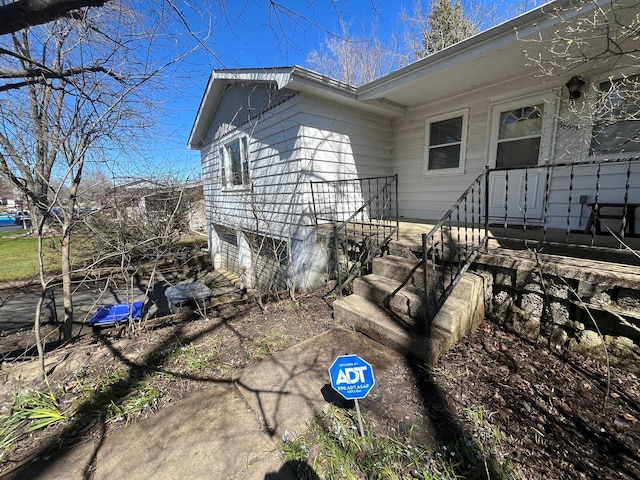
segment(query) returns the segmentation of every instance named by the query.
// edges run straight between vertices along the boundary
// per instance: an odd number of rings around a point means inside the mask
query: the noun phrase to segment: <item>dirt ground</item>
[[[443,391],[448,404],[457,411],[469,405],[481,405],[494,414],[492,420],[502,433],[503,452],[515,461],[523,479],[640,479],[640,382],[638,377],[620,370],[611,369],[566,350],[550,349],[544,344],[531,344],[513,336],[493,324],[485,323],[478,330],[452,349],[439,363],[433,382]]]
[[[393,385],[376,386],[366,401],[382,423],[396,420],[408,426],[427,421],[437,425],[435,442],[443,443],[466,433],[461,414],[467,408],[485,408],[491,422],[500,432],[500,454],[513,459],[522,479],[639,479],[640,473],[640,383],[637,377],[620,370],[610,369],[569,352],[523,341],[487,322],[447,353],[433,370],[411,361],[398,367]],[[3,453],[0,477],[34,455],[62,444],[55,436],[63,431],[76,442],[99,429],[126,428],[127,421],[135,421],[135,416],[124,418],[128,399],[141,390],[141,385],[151,377],[157,393],[151,403],[136,414],[141,416],[162,415],[162,407],[212,383],[228,382],[242,367],[334,327],[331,303],[319,294],[301,296],[298,303],[288,300],[268,304],[264,312],[253,302],[223,306],[207,318],[189,320],[178,316],[163,324],[148,325],[134,333],[110,330],[97,337],[87,332],[71,344],[48,353],[47,362],[52,381],[60,393],[60,410],[76,408],[80,397],[87,412],[106,406],[105,398],[97,401],[103,379],[118,376],[120,389],[109,389],[109,405],[120,405],[120,416],[101,414],[69,431],[63,422],[27,437]],[[15,393],[29,384],[42,389],[31,353],[15,354],[32,343],[32,332],[24,331],[0,336],[0,350],[5,358],[0,368],[0,400],[9,406]]]

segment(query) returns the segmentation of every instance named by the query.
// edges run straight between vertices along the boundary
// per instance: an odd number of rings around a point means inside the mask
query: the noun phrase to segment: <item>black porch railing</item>
[[[451,290],[455,287],[462,275],[469,267],[475,258],[486,245],[488,234],[488,222],[487,215],[489,170],[485,169],[472,183],[429,233],[422,234],[422,260],[416,267],[422,266],[423,270],[425,291],[424,300],[425,320],[431,318],[441,306]]]
[[[618,250],[624,246],[624,237],[637,237],[636,215],[640,208],[640,157],[633,158],[564,163],[516,168],[486,168],[433,228],[422,236],[422,265],[424,272],[425,298],[425,318],[431,318],[444,302],[451,291],[479,253],[487,246],[489,240],[512,243],[516,238],[528,247],[538,249],[546,245],[598,250]],[[600,233],[610,234],[617,239],[613,246],[599,245],[597,239]]]
[[[397,175],[393,176],[331,181],[311,181],[311,188],[315,221],[316,225],[331,227],[334,262],[334,273],[339,293],[357,277],[368,270],[374,257],[380,254],[394,234],[397,234],[399,225]]]

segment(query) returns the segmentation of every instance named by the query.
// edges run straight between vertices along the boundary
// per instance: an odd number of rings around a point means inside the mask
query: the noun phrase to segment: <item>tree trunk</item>
[[[63,340],[69,340],[72,336],[72,332],[74,316],[71,279],[70,230],[69,225],[64,225],[62,231],[61,262],[61,273],[63,289],[63,295],[64,317],[62,327]]]

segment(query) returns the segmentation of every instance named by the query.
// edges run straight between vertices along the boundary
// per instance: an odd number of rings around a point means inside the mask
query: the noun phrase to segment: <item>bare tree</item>
[[[89,170],[85,169],[83,175],[83,182],[77,196],[78,202],[82,207],[93,207],[97,208],[105,204],[105,200],[107,195],[107,191],[112,187],[112,179],[104,172],[97,168],[89,168]]]
[[[4,177],[0,176],[0,198],[11,198],[14,196],[14,192],[15,186],[10,182],[6,179]]]
[[[638,21],[640,17],[639,2],[635,0],[572,0],[562,5],[550,5],[548,9],[549,18],[558,20],[556,29],[542,29],[534,39],[521,39],[526,43],[525,52],[530,62],[538,67],[542,74],[556,76],[572,72],[583,72],[587,69],[614,69],[619,70],[626,67],[638,66],[640,53],[636,40],[638,33]]]
[[[507,20],[544,2],[546,0],[521,0],[517,2],[498,0],[476,3],[462,3],[458,0],[453,5],[450,0],[426,0],[416,0],[410,13],[402,9],[397,23],[402,33],[398,36],[391,34],[381,40],[375,33],[368,33],[363,25],[359,34],[353,33],[353,22],[341,20],[339,33],[328,34],[319,49],[311,51],[305,59],[309,67],[346,83],[357,86],[368,82],[406,65],[411,62],[458,42],[482,30]],[[375,32],[379,30],[378,25],[374,24],[368,31]]]
[[[327,36],[320,49],[311,51],[307,56],[306,61],[310,67],[332,77],[354,86],[360,85],[373,80],[408,63],[410,59],[408,55],[402,52],[400,44],[393,35],[383,41],[376,37],[367,37],[364,30],[361,36],[353,35],[350,31],[350,24],[340,22],[341,30],[340,34]],[[370,31],[377,31],[376,25]]]
[[[33,226],[40,238],[44,233],[46,217],[56,205],[60,209],[61,257],[64,309],[63,335],[70,339],[73,320],[73,309],[71,280],[72,270],[70,250],[79,190],[86,164],[103,160],[103,150],[145,123],[135,118],[143,118],[145,108],[143,88],[163,67],[150,59],[153,32],[141,32],[139,15],[109,3],[100,9],[13,34],[3,50],[1,76],[8,80],[2,85],[5,98],[0,104],[0,172],[18,187],[33,205]]]

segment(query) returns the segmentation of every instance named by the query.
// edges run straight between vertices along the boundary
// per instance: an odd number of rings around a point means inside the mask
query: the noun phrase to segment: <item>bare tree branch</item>
[[[99,7],[104,5],[109,0],[16,0],[0,6],[0,35],[13,33],[29,27],[46,23],[67,15],[72,11],[87,7]]]
[[[20,71],[0,71],[0,78],[18,78],[25,79],[21,82],[9,83],[0,86],[0,92],[14,89],[18,89],[28,85],[39,84],[44,84],[49,79],[62,79],[85,73],[103,73],[110,76],[119,82],[124,83],[124,79],[112,71],[101,66],[81,66],[66,69],[59,71],[54,71],[50,69],[31,69]]]

